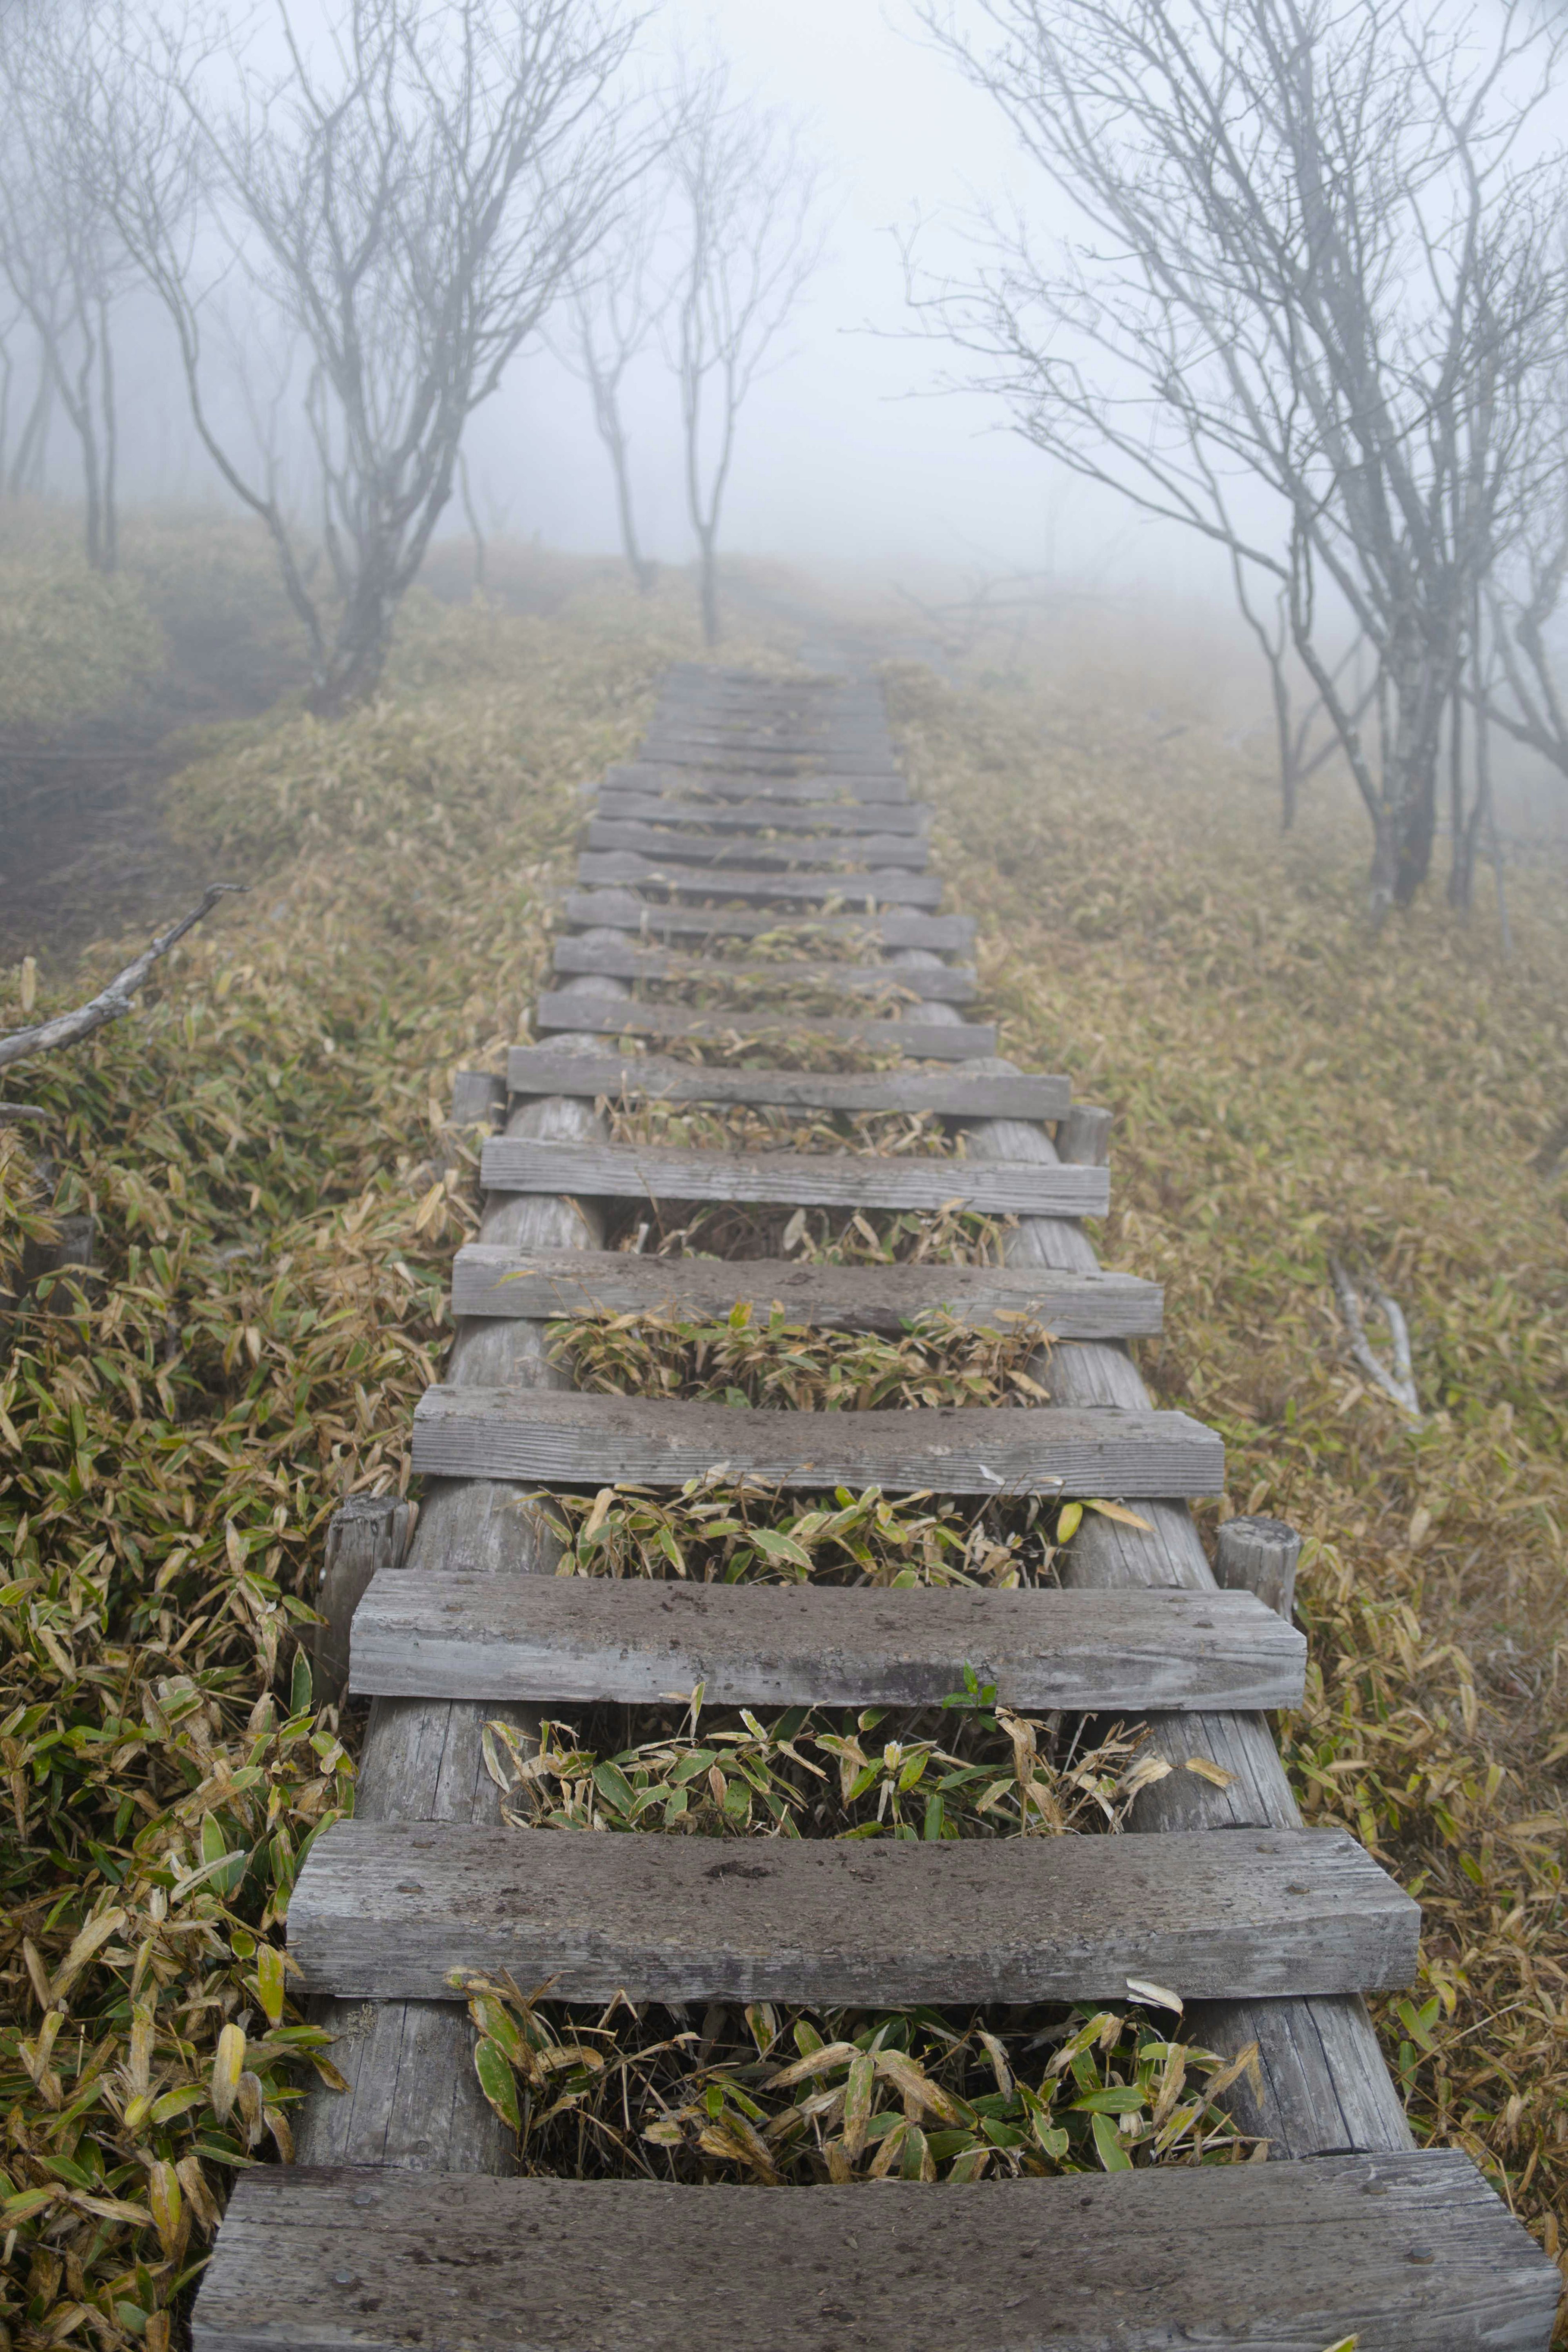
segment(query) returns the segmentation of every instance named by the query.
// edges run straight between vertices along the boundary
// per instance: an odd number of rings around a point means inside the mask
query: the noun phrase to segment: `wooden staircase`
[[[197,2352],[420,2346],[422,2352],[1154,2352],[1190,2343],[1258,2352],[1455,2352],[1549,2345],[1559,2273],[1459,2153],[1415,2149],[1361,1997],[1413,1979],[1418,1910],[1352,1837],[1304,1828],[1262,1711],[1300,1700],[1305,1643],[1254,1591],[1220,1589],[1186,1504],[1223,1486],[1221,1443],[1187,1415],[1154,1410],[1125,1344],[1160,1328],[1158,1286],[1100,1269],[1079,1220],[1106,1211],[1105,1120],[1076,1112],[1067,1081],[996,1061],[993,1030],[965,1022],[973,920],[940,915],[923,817],[898,772],[876,688],[695,668],[672,673],[640,759],[605,778],[535,1031],[555,1034],[510,1055],[507,1129],[484,1147],[484,1225],[455,1266],[456,1345],[415,1418],[415,1466],[431,1484],[405,1562],[365,1538],[352,1687],[372,1702],[356,1815],[316,1840],[290,1905],[289,1940],[350,2089],[314,2093],[299,2117],[299,2164],[240,2177],[194,2315]],[[1130,1978],[1179,1990],[1187,2037],[1222,2053],[1259,2052],[1226,2102],[1270,2161],[1047,2179],[797,2190],[514,2178],[510,2137],[479,2091],[455,1970],[479,1968],[576,2000],[949,2005],[1126,2000]],[[967,1665],[1013,1707],[1142,1717],[1166,1773],[1142,1788],[1123,1834],[910,1843],[572,1834],[505,1826],[481,1751],[487,1720],[527,1733],[542,1705],[658,1701],[701,1682],[710,1705],[929,1706],[957,1686]],[[559,1546],[531,1488],[676,1487],[717,1467],[778,1486],[1138,1498],[1131,1518],[1089,1514],[1058,1560],[1062,1590],[700,1586],[552,1576]],[[741,1300],[829,1330],[897,1334],[932,1306],[976,1326],[1016,1313],[1058,1335],[1030,1370],[1051,1402],[1033,1407],[795,1414],[574,1392],[546,1350],[545,1321],[585,1310],[718,1318]],[[605,1249],[606,1203],[674,1201],[1005,1217],[1005,1265],[800,1265],[786,1258],[657,1259]],[[929,1113],[963,1135],[963,1157],[704,1151],[611,1142],[603,1101]],[[633,1038],[796,1038],[903,1055],[910,1066],[862,1076],[697,1065],[627,1047]],[[754,1007],[771,978],[846,994],[899,991],[894,1015],[822,1019]],[[693,1010],[627,990],[743,983],[746,1007]],[[784,935],[806,946],[811,964],[716,951]]]

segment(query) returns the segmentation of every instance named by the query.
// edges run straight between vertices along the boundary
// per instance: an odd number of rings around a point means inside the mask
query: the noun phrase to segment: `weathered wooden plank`
[[[634,946],[625,940],[590,940],[569,937],[557,938],[553,954],[554,969],[561,973],[602,975],[669,984],[718,982],[770,984],[778,987],[812,987],[878,994],[902,992],[917,1000],[966,1003],[973,999],[978,986],[973,968],[943,966],[910,970],[876,964],[800,961],[719,961]]]
[[[351,1685],[354,1695],[649,1705],[702,1684],[708,1705],[940,1706],[971,1667],[1009,1706],[1078,1711],[1296,1706],[1302,1699],[1306,1640],[1251,1593],[1144,1592],[1136,1595],[1027,1591],[686,1585],[589,1578],[505,1579],[383,1570],[366,1589],[353,1622]]]
[[[777,1304],[792,1322],[821,1329],[868,1331],[897,1339],[919,1315],[941,1311],[971,1327],[983,1328],[1020,1317],[1063,1339],[1145,1336],[1161,1329],[1163,1296],[1160,1286],[1114,1273],[1080,1274],[957,1265],[821,1265],[780,1259],[727,1261],[634,1255],[624,1252],[529,1254],[481,1243],[460,1248],[454,1262],[452,1303],[455,1315],[550,1319],[592,1313],[658,1315],[683,1320],[718,1321],[742,1301],[760,1320]]]
[[[639,1145],[570,1146],[503,1136],[482,1146],[481,1172],[487,1187],[521,1192],[559,1192],[592,1197],[727,1201],[911,1210],[959,1207],[986,1214],[1105,1215],[1109,1203],[1109,1175],[1106,1170],[1061,1164],[1052,1167],[978,1162],[946,1157],[777,1151],[711,1153]]]
[[[822,772],[876,775],[898,772],[887,749],[879,746],[862,747],[797,739],[792,745],[766,743],[710,732],[702,735],[681,728],[651,728],[640,747],[642,760],[660,764],[764,775]]]
[[[763,779],[768,798],[795,804],[850,803],[866,804],[873,814],[878,806],[891,810],[910,801],[908,782],[896,772],[870,775],[839,774],[824,764],[806,773]],[[757,776],[710,769],[692,769],[666,762],[641,760],[613,764],[605,771],[602,791],[681,792],[717,801],[751,798],[760,790]]]
[[[451,1999],[453,1970],[504,1970],[565,2000],[764,2000],[878,2007],[1125,2000],[1129,1978],[1152,1980],[1189,1999],[1389,1989],[1411,1982],[1417,1962],[1419,1908],[1345,1832],[1334,1830],[1131,1837],[1063,1835],[943,1842],[710,1839],[650,1832],[603,1834],[342,1820],[315,1839],[289,1901],[289,1946],[308,1989],[353,1998]]]
[[[967,1070],[844,1075],[687,1064],[654,1055],[618,1056],[608,1051],[573,1053],[558,1045],[511,1048],[509,1056],[508,1084],[512,1093],[713,1103],[752,1103],[798,1108],[933,1113],[953,1117],[1047,1119],[1061,1116],[1069,1105],[1069,1081],[1064,1076],[1041,1075],[973,1076]]]
[[[950,2192],[889,2180],[863,2196],[824,2188],[768,2194],[751,2187],[523,2178],[498,2180],[267,2166],[238,2176],[195,2309],[194,2352],[1153,2352],[1223,2343],[1229,2352],[1313,2352],[1354,2339],[1369,2352],[1547,2352],[1562,2284],[1555,2266],[1459,2150],[1434,2148],[1394,2157],[1328,2158],[1309,2166],[1163,2166],[1121,2174],[990,2181]]]
[[[578,864],[578,881],[586,884],[634,884],[721,900],[823,903],[832,908],[902,906],[933,910],[940,905],[943,887],[940,878],[928,874],[896,872],[882,868],[870,874],[773,872],[724,867],[720,873],[685,866],[662,856],[624,850],[582,853]]]
[[[932,1026],[916,1018],[901,1020],[795,1013],[787,1007],[742,1013],[724,1009],[695,1010],[676,1004],[546,992],[536,999],[532,1024],[538,1031],[598,1031],[609,1036],[643,1036],[721,1042],[745,1040],[777,1046],[787,1039],[812,1036],[875,1052],[899,1053],[910,1058],[953,1060],[989,1056],[994,1050],[997,1034],[993,1026],[978,1024]]]
[[[688,793],[605,789],[598,795],[595,814],[606,820],[706,826],[714,831],[744,832],[766,831],[923,835],[929,825],[931,813],[913,804],[807,803],[773,796],[729,800],[692,798]]]
[[[854,1412],[788,1412],[606,1395],[432,1386],[415,1409],[413,1465],[422,1475],[576,1485],[679,1485],[723,1465],[731,1475],[796,1490],[847,1486],[968,1494],[1046,1492],[1093,1497],[1213,1495],[1223,1490],[1224,1449],[1218,1435],[1183,1413],[964,1407]]]
[[[858,947],[915,948],[960,953],[972,948],[977,928],[973,918],[886,912],[874,916],[794,916],[691,908],[638,898],[627,889],[565,892],[560,904],[564,920],[575,925],[622,929],[655,938],[690,939],[797,937],[804,942],[826,947],[842,942]]]
[[[925,839],[879,834],[852,840],[810,833],[773,841],[749,834],[732,838],[723,834],[593,818],[587,826],[586,847],[593,852],[621,851],[711,867],[733,864],[810,866],[837,873],[859,873],[873,866],[904,868],[916,873],[924,872],[930,859]]]

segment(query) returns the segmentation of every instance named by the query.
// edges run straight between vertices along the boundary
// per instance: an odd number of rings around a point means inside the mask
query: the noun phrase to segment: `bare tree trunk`
[[[1473,893],[1473,866],[1472,846],[1466,821],[1463,761],[1464,743],[1463,727],[1464,699],[1461,685],[1457,681],[1450,701],[1449,750],[1449,782],[1451,858],[1447,891],[1448,905],[1462,915],[1469,914]]]
[[[106,302],[100,301],[100,362],[99,387],[103,436],[102,496],[103,503],[102,571],[111,574],[118,571],[118,518],[117,497],[118,444],[115,380]]]
[[[617,426],[613,435],[605,435],[616,483],[618,519],[624,553],[639,595],[646,597],[651,595],[658,570],[657,564],[643,555],[636,529],[628,455],[626,440]]]
[[[704,643],[710,648],[715,648],[721,641],[718,593],[718,571],[714,531],[704,531],[700,536],[700,594]]]
[[[21,436],[7,486],[10,497],[16,498],[30,490],[41,490],[44,457],[53,392],[53,376],[47,361],[41,354],[38,385]]]
[[[474,542],[473,587],[482,592],[486,582],[486,541],[472,498],[466,452],[460,450],[458,456],[458,471],[463,508]]]

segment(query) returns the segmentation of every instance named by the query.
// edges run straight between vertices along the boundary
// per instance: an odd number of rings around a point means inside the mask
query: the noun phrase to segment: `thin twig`
[[[1392,1370],[1374,1352],[1366,1335],[1358,1290],[1340,1260],[1331,1257],[1330,1267],[1335,1293],[1350,1339],[1352,1358],[1368,1377],[1415,1422],[1422,1418],[1413,1371],[1408,1328],[1398,1304],[1373,1279],[1366,1285],[1370,1301],[1381,1310],[1387,1323],[1393,1345],[1394,1362]]]
[[[31,1122],[46,1122],[51,1115],[44,1107],[26,1104],[0,1103],[0,1128]]]
[[[132,997],[146,980],[153,965],[226,894],[241,892],[248,886],[209,885],[199,906],[160,937],[154,939],[142,955],[118,973],[100,993],[85,1004],[47,1022],[0,1035],[0,1068],[31,1055],[73,1045],[109,1023],[130,1013]]]

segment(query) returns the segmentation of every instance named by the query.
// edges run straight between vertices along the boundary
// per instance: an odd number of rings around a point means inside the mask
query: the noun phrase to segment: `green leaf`
[[[505,2053],[498,2043],[488,2036],[478,2041],[474,2055],[475,2071],[484,2095],[496,2113],[516,2133],[521,2127],[515,2077]]]
[[[1112,2086],[1090,2091],[1070,2103],[1072,2111],[1084,2111],[1103,2116],[1113,2116],[1142,2111],[1147,2103],[1144,2094],[1135,2086]]]
[[[1130,2171],[1134,2168],[1110,2115],[1097,2112],[1092,2116],[1091,2126],[1096,2147],[1103,2168],[1109,2172]]]
[[[310,1663],[303,1648],[296,1650],[291,1672],[289,1712],[291,1717],[304,1714],[311,1708],[313,1691],[313,1679]]]

